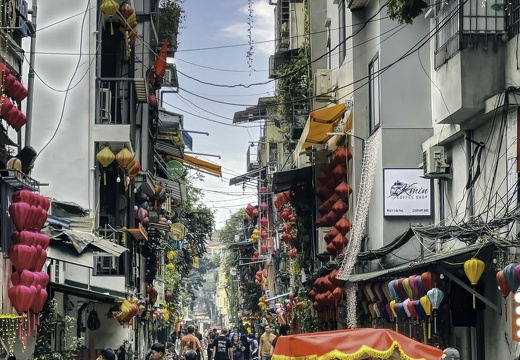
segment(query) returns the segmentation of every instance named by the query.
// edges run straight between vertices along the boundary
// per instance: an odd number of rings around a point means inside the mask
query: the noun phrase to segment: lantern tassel
[[[111,35],[114,35],[114,29],[113,28],[112,17],[110,22],[111,30]]]
[[[395,324],[395,331],[398,332],[399,332],[398,329],[398,321],[396,317]]]
[[[423,343],[427,344],[427,320],[424,320],[422,325],[423,329]]]
[[[106,172],[103,172],[104,180],[104,186],[106,186]]]
[[[473,288],[473,309],[476,309],[476,299],[475,292],[475,288]]]
[[[436,317],[436,310],[434,310],[434,334],[437,334]]]

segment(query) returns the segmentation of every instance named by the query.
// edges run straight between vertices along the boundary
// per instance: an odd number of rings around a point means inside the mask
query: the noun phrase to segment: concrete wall
[[[36,48],[38,55],[34,67],[38,77],[35,81],[32,129],[32,145],[38,153],[50,140],[56,131],[56,136],[44,151],[38,156],[32,176],[41,182],[51,184],[41,189],[43,195],[53,198],[66,199],[92,211],[96,207],[89,195],[94,174],[90,169],[93,165],[93,152],[88,135],[94,122],[94,114],[91,106],[94,102],[92,89],[95,71],[95,63],[91,54],[95,54],[95,29],[98,13],[95,7],[89,6],[82,34],[80,33],[83,16],[77,16],[65,21],[61,19],[86,11],[88,0],[69,1],[65,0],[55,0],[51,6],[39,6],[38,13],[38,33]],[[72,89],[65,96],[69,81]],[[59,125],[62,111],[64,117]],[[79,41],[82,35],[81,49]],[[67,54],[78,54],[73,57]],[[79,56],[80,50],[83,55]]]

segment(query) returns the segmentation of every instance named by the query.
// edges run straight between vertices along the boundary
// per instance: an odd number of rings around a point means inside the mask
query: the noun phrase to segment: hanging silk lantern
[[[112,18],[117,12],[119,8],[119,5],[116,0],[104,0],[102,4],[100,6],[100,10],[110,18],[111,34],[112,35],[114,35],[112,20]]]
[[[432,315],[432,311],[433,311],[431,303],[427,295],[423,295],[419,300],[422,307],[427,317],[430,317]],[[430,339],[431,337],[431,323],[428,318],[426,320],[428,327],[427,338]]]
[[[260,222],[262,226],[266,226],[268,223],[268,219],[264,217],[263,216],[260,220]]]
[[[267,191],[267,187],[263,186],[260,188],[260,192],[263,194],[265,194]]]
[[[504,278],[505,276],[506,281],[510,288],[512,293],[515,293],[520,285],[520,284],[516,278],[514,272],[515,268],[520,264],[517,263],[512,263],[508,265],[503,269]]]
[[[415,298],[414,295],[414,294],[410,285],[410,278],[404,278],[403,281],[403,287],[409,299],[413,300]]]
[[[498,271],[496,275],[497,282],[500,290],[505,301],[511,290],[505,278],[503,271]],[[507,300],[505,303],[505,318],[507,322]],[[516,269],[515,267],[515,271],[516,273]]]
[[[96,158],[98,161],[102,166],[101,170],[102,170],[104,178],[104,185],[106,185],[106,172],[104,168],[107,168],[116,158],[114,154],[108,145],[106,145],[96,154]]]
[[[128,165],[130,165],[135,158],[134,156],[126,146],[124,146],[118,153],[115,157],[115,159],[120,167],[123,169],[128,169]]]
[[[444,297],[444,292],[437,288],[433,288],[427,292],[427,296],[431,303],[434,315],[434,333],[437,333],[436,322],[436,311],[439,307]]]
[[[472,258],[464,262],[464,271],[471,284],[473,287],[473,307],[475,310],[476,306],[475,286],[478,282],[484,271],[485,267],[484,262],[476,258]]]
[[[396,311],[395,310],[396,300],[393,300],[389,302],[389,306],[393,316],[394,316],[395,320],[395,331],[398,332],[398,316]]]
[[[268,207],[267,203],[266,202],[262,202],[260,205],[260,207],[262,211],[266,211]]]

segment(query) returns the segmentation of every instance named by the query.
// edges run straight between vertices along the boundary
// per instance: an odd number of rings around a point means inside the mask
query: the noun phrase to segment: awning
[[[221,170],[221,166],[202,160],[198,158],[187,155],[185,155],[184,158],[174,158],[187,166],[202,172],[212,175],[220,177],[222,176]]]
[[[79,297],[103,303],[107,303],[111,304],[122,299],[121,297],[107,293],[103,293],[66,284],[62,284],[53,282],[50,282],[51,291],[56,291],[61,293]]]
[[[178,157],[182,157],[184,156],[183,149],[177,144],[174,141],[170,140],[162,140],[158,139],[155,144],[154,147],[157,152],[162,155],[168,155]]]
[[[263,168],[257,169],[252,171],[236,177],[230,179],[229,181],[229,185],[238,185],[251,180],[258,179],[265,179],[266,177],[266,167],[261,167]]]
[[[273,180],[273,193],[279,193],[288,190],[294,185],[298,185],[310,182],[312,181],[312,167],[310,166],[308,167],[298,168],[296,169],[274,173]]]
[[[41,232],[51,237],[51,239],[58,240],[64,237],[71,242],[78,253],[82,253],[89,244],[107,253],[115,256],[119,256],[128,250],[127,248],[100,237],[94,234],[70,229],[58,230],[46,226]]]
[[[146,230],[143,226],[139,223],[137,228],[131,228],[127,229],[128,233],[130,233],[135,239],[139,241],[143,241],[148,240],[148,234]]]
[[[316,110],[311,112],[302,134],[301,139],[305,139],[303,144],[302,149],[318,144],[322,144],[328,141],[332,136],[326,134],[334,131],[335,126],[340,122],[346,110],[345,102],[333,106]]]
[[[487,243],[483,244],[473,244],[456,250],[452,250],[448,253],[439,254],[435,254],[432,256],[417,260],[411,263],[406,263],[398,266],[383,270],[359,274],[350,275],[348,281],[355,283],[369,280],[384,276],[390,276],[405,272],[413,272],[413,270],[427,266],[447,259],[466,255],[469,258],[475,252],[481,252],[484,247],[491,246],[493,243]]]
[[[181,201],[186,199],[186,196],[185,185],[178,182],[178,181],[167,179],[160,177],[155,177],[155,182],[161,185],[166,191],[168,195],[169,196],[174,199]]]
[[[88,268],[94,268],[94,264],[93,253],[89,251],[78,253],[73,246],[68,244],[58,245],[51,243],[47,249],[47,257],[51,259],[80,266]]]

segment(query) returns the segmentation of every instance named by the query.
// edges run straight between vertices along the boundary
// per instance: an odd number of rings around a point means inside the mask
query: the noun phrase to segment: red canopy
[[[347,360],[370,359],[374,358],[381,359],[424,360],[439,360],[443,358],[443,352],[439,349],[414,340],[389,329],[378,329],[359,328],[352,329],[312,333],[279,337],[273,355],[273,360],[327,360],[336,359]]]

